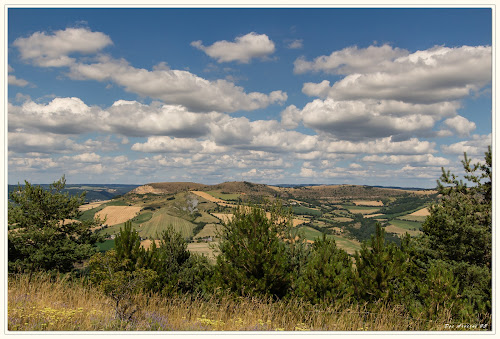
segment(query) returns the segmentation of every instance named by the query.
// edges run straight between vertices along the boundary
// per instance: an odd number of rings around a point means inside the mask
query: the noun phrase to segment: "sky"
[[[489,8],[124,8],[8,8],[8,183],[50,183],[65,175],[68,183],[144,184],[153,182],[186,181],[208,184],[242,180],[268,184],[350,184],[434,188],[442,167],[460,175],[464,150],[475,161],[481,161],[492,140],[492,12]]]

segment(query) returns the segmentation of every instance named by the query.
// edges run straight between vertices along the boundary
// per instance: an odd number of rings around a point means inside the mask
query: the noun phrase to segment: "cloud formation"
[[[211,111],[230,112],[241,110],[249,111],[263,108],[276,103],[281,104],[287,100],[287,94],[280,90],[265,94],[257,92],[245,93],[243,88],[225,80],[210,81],[197,76],[187,71],[164,69],[155,69],[151,71],[134,67],[124,60],[118,60],[107,57],[101,57],[97,63],[89,64],[78,63],[71,66],[70,77],[74,79],[90,79],[100,81],[110,81],[124,87],[126,91],[159,100],[172,105],[182,105],[195,112],[207,112]]]
[[[112,44],[110,37],[103,33],[99,32],[93,32],[86,28],[66,28],[68,29],[55,31],[52,35],[45,32],[36,32],[26,38],[19,38],[14,41],[13,45],[19,49],[22,60],[30,62],[37,66],[44,67],[57,67],[68,66],[74,63],[75,59],[68,56],[73,53],[88,54],[95,53]]]
[[[254,58],[262,58],[275,52],[275,44],[271,41],[267,35],[252,32],[242,36],[236,37],[234,42],[229,42],[225,40],[218,41],[209,46],[203,46],[200,40],[191,42],[191,46],[203,51],[212,58],[216,59],[218,63],[229,62],[236,61],[240,63],[249,63]]]
[[[313,63],[300,59],[296,61],[295,72],[318,71],[341,74],[347,76],[328,87],[329,83],[324,81],[318,84],[306,84],[303,89],[304,94],[332,98],[338,100],[359,100],[368,99],[401,101],[417,104],[427,104],[462,99],[491,82],[492,53],[490,46],[466,46],[451,48],[438,46],[422,51],[412,53],[387,46],[379,48],[373,46],[363,50],[348,48],[334,53],[329,57],[318,57]]]

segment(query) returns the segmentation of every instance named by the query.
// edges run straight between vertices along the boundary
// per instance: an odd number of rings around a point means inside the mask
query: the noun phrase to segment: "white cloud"
[[[264,34],[259,34],[252,32],[242,36],[236,37],[235,42],[221,41],[216,42],[210,46],[203,46],[201,41],[194,41],[190,44],[196,48],[203,51],[212,58],[216,59],[218,63],[236,61],[242,63],[249,63],[252,58],[264,57],[275,52],[275,44],[270,40],[268,36]]]
[[[297,40],[288,41],[287,48],[292,49],[299,49],[303,48],[303,40],[301,39],[295,39]]]
[[[317,172],[310,168],[304,167],[302,167],[300,172],[299,175],[299,176],[304,177],[316,177],[318,176]]]
[[[8,75],[8,84],[11,85],[22,87],[28,86],[29,82],[23,79],[20,79],[13,75]]]
[[[55,31],[50,35],[44,32],[37,32],[26,38],[19,38],[14,41],[13,45],[19,49],[22,60],[29,61],[38,66],[45,67],[59,67],[71,65],[75,62],[74,58],[68,56],[73,53],[79,53],[86,54],[95,53],[112,43],[111,39],[106,35],[100,32],[93,32],[86,28],[66,28],[68,29]]]
[[[423,51],[418,51],[412,54],[389,61],[380,68],[368,69],[363,73],[352,73],[332,85],[328,93],[328,97],[340,100],[376,99],[383,100],[383,99],[425,104],[462,99],[491,82],[492,53],[490,46],[480,46],[474,47],[465,46],[457,48],[436,47]]]
[[[170,152],[174,153],[185,152],[196,152],[202,150],[202,146],[196,139],[186,138],[173,138],[167,137],[160,136],[156,137],[152,137],[148,138],[147,142],[142,144],[138,143],[134,144],[131,149],[135,151],[150,152],[159,152],[166,153]]]
[[[81,153],[83,154],[79,154],[72,156],[64,156],[60,158],[61,160],[65,161],[69,161],[79,163],[97,163],[101,161],[101,156],[95,153]]]
[[[463,141],[449,145],[442,145],[441,149],[444,153],[461,155],[465,152],[469,155],[483,155],[487,151],[488,147],[492,145],[492,134],[486,135],[473,135],[471,140]]]
[[[108,57],[101,57],[99,62],[91,64],[76,64],[71,67],[70,77],[77,79],[91,79],[99,81],[111,81],[124,87],[126,91],[160,100],[173,105],[182,105],[195,112],[204,111],[233,112],[239,110],[245,110],[249,111],[267,107],[268,105],[276,103],[280,104],[287,100],[287,94],[281,91],[273,91],[267,95],[259,92],[244,93],[243,88],[225,80],[208,81],[187,71],[165,69],[149,71],[145,69],[139,69],[129,65],[125,60],[115,60]]]
[[[325,80],[320,83],[304,83],[303,85],[302,92],[307,95],[310,96],[314,96],[324,98],[328,97],[328,95],[330,91],[330,82],[327,80]]]
[[[416,138],[412,138],[408,140],[396,142],[389,137],[364,142],[354,142],[342,140],[327,142],[325,142],[324,151],[334,153],[342,153],[359,154],[363,153],[372,154],[418,154],[435,153],[434,148],[436,144],[433,142],[421,141]]]
[[[415,166],[445,166],[450,163],[448,159],[441,157],[436,157],[431,154],[422,154],[420,155],[382,155],[384,156],[376,155],[372,155],[363,157],[362,161],[369,162],[387,164],[411,164]]]
[[[319,132],[326,133],[339,139],[350,140],[357,140],[381,138],[400,135],[406,140],[409,136],[429,133],[440,118],[456,114],[456,109],[460,106],[456,103],[441,103],[429,105],[411,104],[402,102],[365,100],[353,101],[337,101],[333,99],[320,100],[316,99],[305,106],[300,112],[293,108],[285,110],[281,115],[286,125],[292,126],[300,121],[306,126],[314,129]]]
[[[34,158],[29,158],[25,157],[21,158],[13,157],[9,157],[8,163],[10,167],[15,168],[16,171],[23,171],[44,170],[56,168],[58,167],[58,164],[50,158],[42,158],[38,157]]]
[[[304,73],[310,71],[316,72],[321,71],[328,73],[339,74],[359,73],[372,72],[377,72],[389,67],[389,63],[399,57],[407,55],[407,51],[397,48],[393,48],[387,44],[382,46],[370,46],[364,49],[358,49],[358,46],[348,47],[339,51],[332,52],[330,56],[320,56],[316,58],[312,62],[306,61],[304,57],[297,59],[294,63],[294,73]]]
[[[446,125],[453,130],[460,136],[469,136],[471,131],[472,131],[476,128],[476,124],[461,116],[456,116],[452,118],[450,118],[445,120],[444,123]]]

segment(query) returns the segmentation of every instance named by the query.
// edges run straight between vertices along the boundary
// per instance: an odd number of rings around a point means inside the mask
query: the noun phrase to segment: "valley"
[[[241,205],[263,206],[263,201],[279,199],[285,207],[292,212],[293,233],[311,243],[323,235],[335,239],[337,245],[351,255],[361,248],[361,242],[369,240],[375,229],[375,225],[378,221],[386,229],[386,240],[400,244],[400,236],[409,233],[412,237],[421,234],[420,228],[428,213],[427,206],[437,200],[437,192],[432,190],[412,190],[351,185],[331,185],[284,187],[244,182],[228,182],[216,185],[176,182],[178,183],[152,183],[137,187],[127,193],[106,201],[82,205],[82,220],[96,216],[106,220],[99,232],[108,239],[99,245],[100,250],[108,250],[114,246],[114,237],[126,221],[130,220],[141,237],[143,246],[149,248],[152,241],[158,240],[162,231],[170,225],[186,239],[190,251],[203,254],[212,259],[216,256],[215,250],[218,239],[218,231],[223,223],[231,220],[235,208]]]

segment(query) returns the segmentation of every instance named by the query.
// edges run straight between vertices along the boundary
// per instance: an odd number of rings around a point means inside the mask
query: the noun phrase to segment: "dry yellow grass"
[[[108,206],[96,213],[96,217],[98,217],[102,219],[107,218],[105,224],[110,226],[122,223],[127,221],[135,217],[138,212],[142,209],[142,207],[134,206]]]
[[[224,200],[216,198],[209,194],[205,192],[199,191],[190,191],[190,192],[203,198],[209,201],[217,203],[226,203]]]
[[[31,278],[27,275],[9,276],[8,285],[8,331],[78,331],[82,335],[86,331],[326,331],[443,331],[450,330],[444,325],[455,323],[445,308],[441,311],[438,318],[431,322],[418,317],[410,317],[401,307],[378,305],[376,310],[369,310],[362,305],[318,305],[314,306],[297,299],[282,301],[261,300],[253,298],[214,297],[208,300],[194,297],[182,296],[165,298],[155,295],[139,295],[134,298],[134,302],[138,309],[132,320],[121,322],[115,319],[115,314],[111,300],[104,296],[96,286],[84,285],[80,280],[72,281],[60,277],[51,281],[48,275],[35,274]],[[470,319],[469,324],[491,324],[491,316],[484,319]]]
[[[107,200],[105,201],[100,201],[87,204],[85,204],[78,207],[79,211],[86,211],[97,207],[103,204],[111,201],[112,200]]]
[[[373,200],[369,201],[365,200],[358,200],[356,201],[352,201],[355,205],[360,206],[358,205],[367,206],[383,206],[383,205],[382,201],[377,201]]]
[[[424,209],[421,209],[410,214],[408,215],[413,216],[426,216],[430,215],[430,213],[428,209],[426,208],[422,208]]]
[[[384,214],[379,213],[377,214],[363,215],[364,218],[370,218],[382,215]]]
[[[354,214],[371,214],[377,211],[378,211],[378,209],[370,208],[365,209],[361,209],[355,208],[357,209],[350,208],[352,209],[347,208],[349,211],[350,212]]]

